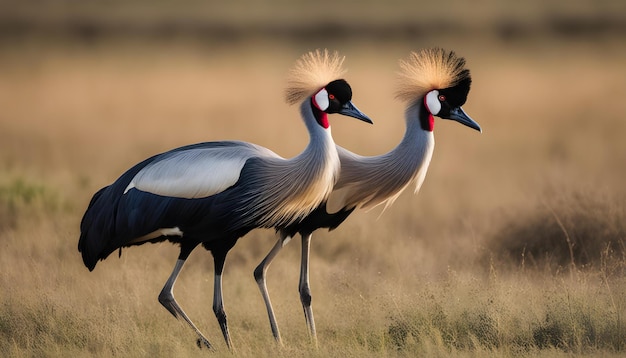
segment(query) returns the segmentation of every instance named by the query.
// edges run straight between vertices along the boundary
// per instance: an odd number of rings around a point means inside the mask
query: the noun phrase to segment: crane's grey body
[[[202,143],[172,150],[156,156],[133,167],[114,184],[104,189],[85,215],[82,226],[83,254],[90,268],[120,247],[139,244],[163,237],[171,241],[197,245],[227,238],[257,227],[270,227],[289,224],[305,216],[318,206],[329,194],[338,174],[339,159],[329,131],[314,124],[309,127],[312,132],[310,143],[300,155],[290,159],[283,159],[268,149],[248,143],[233,141]],[[315,121],[308,104],[303,103],[301,110],[305,122]],[[116,210],[107,215],[104,206],[112,202],[116,203]]]
[[[339,171],[338,155],[329,130],[320,127],[316,122],[309,103],[303,102],[300,107],[301,115],[310,132],[310,141],[304,152],[293,158],[285,159],[268,149],[254,144],[234,141],[228,142],[218,142],[211,146],[203,145],[180,151],[175,150],[164,154],[138,172],[125,190],[125,194],[133,188],[157,195],[190,199],[206,198],[221,193],[239,182],[245,189],[239,196],[247,198],[234,204],[232,210],[244,213],[236,219],[243,220],[242,225],[250,224],[258,215],[261,222],[256,224],[262,227],[271,227],[288,224],[305,216],[320,204],[330,193]],[[240,176],[245,172],[245,182],[240,181]]]
[[[340,166],[337,150],[332,138],[327,115],[337,113],[372,122],[351,104],[352,91],[346,81],[338,79],[330,81],[340,68],[341,59],[317,52],[303,56],[309,66],[300,66],[297,73],[312,76],[317,82],[306,81],[288,89],[288,94],[298,90],[298,95],[287,96],[289,100],[300,99],[300,113],[309,133],[309,143],[302,153],[292,159],[284,159],[268,149],[257,145],[236,141],[208,142],[182,147],[151,157],[132,167],[113,183],[95,193],[81,222],[81,234],[78,246],[86,266],[92,271],[98,262],[120,248],[151,242],[169,241],[180,244],[180,253],[175,266],[159,296],[159,302],[176,317],[184,319],[198,334],[198,345],[212,346],[174,299],[173,288],[189,254],[200,244],[213,254],[215,270],[213,308],[227,345],[232,348],[222,297],[222,273],[227,253],[239,239],[252,229],[262,227],[268,228],[292,225],[306,217],[327,199],[337,178]],[[323,105],[319,106],[310,95],[314,95]]]
[[[207,340],[177,304],[172,292],[177,277],[189,253],[199,244],[212,251],[216,260],[214,296],[214,308],[228,345],[232,344],[228,333],[223,305],[221,285],[222,270],[226,252],[234,245],[237,239],[256,227],[270,227],[289,224],[304,217],[319,205],[330,193],[339,171],[339,158],[329,130],[314,124],[310,126],[311,142],[301,154],[291,159],[284,159],[263,147],[241,142],[221,142],[203,143],[173,150],[154,157],[131,169],[115,183],[99,192],[90,205],[81,224],[81,238],[79,246],[88,268],[93,269],[97,261],[104,259],[112,252],[123,247],[167,240],[181,244],[181,255],[172,274],[159,296],[159,300],[174,316],[183,318],[198,333],[201,343],[210,346]],[[309,103],[303,103],[301,111],[306,122],[315,121]]]
[[[413,53],[409,61],[401,63],[404,77],[398,92],[398,97],[407,101],[406,118],[406,131],[402,140],[391,152],[378,156],[361,156],[338,146],[338,152],[341,164],[341,170],[339,179],[328,199],[303,220],[294,224],[281,228],[279,240],[255,270],[254,274],[267,308],[271,328],[276,341],[282,341],[266,285],[266,272],[271,262],[296,233],[300,233],[302,240],[302,250],[299,287],[300,297],[303,307],[308,330],[312,338],[316,343],[316,332],[312,309],[309,282],[309,255],[312,232],[320,228],[334,229],[339,225],[358,207],[366,208],[384,204],[387,208],[409,185],[414,184],[416,192],[421,188],[432,157],[434,146],[433,124],[435,115],[445,119],[452,119],[480,131],[480,126],[465,114],[460,107],[466,100],[470,82],[469,71],[463,68],[465,60],[440,49],[423,50],[418,54]]]

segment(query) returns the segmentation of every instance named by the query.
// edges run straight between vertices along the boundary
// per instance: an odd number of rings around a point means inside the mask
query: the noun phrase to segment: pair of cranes
[[[95,193],[81,221],[78,247],[87,268],[92,271],[98,262],[124,247],[164,241],[180,244],[180,252],[174,268],[159,295],[159,301],[172,315],[187,322],[198,335],[198,345],[212,348],[210,343],[180,307],[173,295],[174,284],[188,256],[199,244],[212,253],[214,260],[214,286],[213,309],[228,347],[232,347],[222,295],[222,274],[227,254],[239,238],[256,228],[275,228],[279,233],[279,240],[253,272],[266,306],[273,335],[277,341],[282,342],[266,285],[266,271],[280,250],[298,233],[302,238],[302,251],[299,290],[309,334],[315,340],[316,334],[309,283],[309,252],[312,233],[319,228],[336,229],[356,208],[390,204],[412,183],[417,193],[425,177],[434,147],[434,116],[454,120],[479,131],[481,127],[462,110],[470,88],[471,78],[464,59],[450,51],[434,48],[412,53],[409,58],[400,62],[401,70],[397,97],[407,103],[406,116],[406,133],[398,146],[386,154],[368,157],[357,155],[335,144],[331,135],[328,115],[337,113],[371,123],[370,119],[353,105],[351,87],[342,77],[343,57],[325,50],[307,53],[298,60],[290,73],[286,97],[288,104],[300,103],[300,113],[309,133],[310,141],[304,151],[294,158],[284,159],[267,148],[240,141],[207,142],[178,148],[153,156],[132,167],[113,183]]]

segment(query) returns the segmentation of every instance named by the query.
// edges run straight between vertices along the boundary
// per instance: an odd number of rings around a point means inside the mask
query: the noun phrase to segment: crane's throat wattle
[[[424,103],[419,112],[420,123],[421,127],[423,130],[432,132],[434,129],[434,117],[433,115],[428,108],[428,106],[426,102],[426,98],[424,98]]]
[[[434,117],[433,115],[429,113],[428,118],[428,119],[424,125],[425,129],[428,131],[432,132],[434,129]]]
[[[326,129],[328,129],[330,125],[329,122],[328,118],[328,114],[320,109],[314,97],[311,98],[312,110],[314,115],[319,125]]]

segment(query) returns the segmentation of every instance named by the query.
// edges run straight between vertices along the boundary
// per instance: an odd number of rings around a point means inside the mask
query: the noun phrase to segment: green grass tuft
[[[21,218],[25,218],[34,217],[35,220],[43,215],[53,214],[63,207],[63,204],[58,193],[49,187],[23,178],[17,178],[4,183],[0,182],[0,230],[7,229],[15,229],[18,225]]]

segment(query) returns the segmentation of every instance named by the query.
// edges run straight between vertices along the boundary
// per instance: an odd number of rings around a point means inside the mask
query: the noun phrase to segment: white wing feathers
[[[191,199],[207,197],[221,192],[235,184],[239,179],[242,168],[248,159],[261,156],[279,157],[274,153],[262,147],[252,147],[232,146],[234,147],[197,148],[167,153],[161,158],[143,168],[130,182],[124,193],[133,188],[158,195]]]

